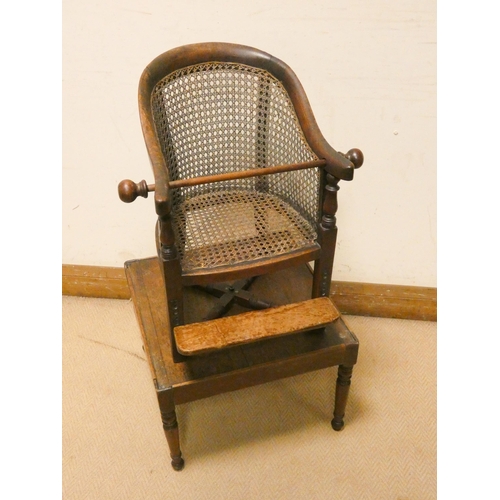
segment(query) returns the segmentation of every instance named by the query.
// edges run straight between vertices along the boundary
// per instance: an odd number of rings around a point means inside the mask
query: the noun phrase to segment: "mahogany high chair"
[[[344,155],[334,150],[323,138],[299,80],[285,63],[266,53],[250,47],[224,43],[202,43],[175,48],[154,59],[143,72],[138,89],[141,124],[156,183],[122,181],[119,186],[120,199],[129,203],[153,190],[158,221],[156,231],[158,257],[125,262],[125,268],[155,386],[174,470],[184,468],[174,405],[330,366],[339,366],[332,427],[341,430],[352,371],[357,359],[358,341],[345,325],[329,296],[337,230],[336,221],[338,182],[352,179],[354,170],[363,164],[362,152],[354,148]],[[314,272],[306,265],[314,261]]]

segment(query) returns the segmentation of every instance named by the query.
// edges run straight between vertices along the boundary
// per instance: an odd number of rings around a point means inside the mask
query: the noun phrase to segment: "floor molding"
[[[100,298],[129,299],[130,293],[125,274],[124,268],[107,267],[76,265],[62,265],[62,294],[64,295]]]
[[[337,281],[332,281],[331,296],[341,313],[364,316],[372,316],[433,321],[437,321],[437,288],[427,287],[377,284]],[[120,268],[77,265],[62,265],[62,295],[100,298],[129,299],[130,294],[124,270]]]
[[[348,314],[364,316],[371,316],[432,321],[437,321],[437,289],[430,287],[408,286],[336,281],[332,281],[331,296],[337,307],[344,314]]]

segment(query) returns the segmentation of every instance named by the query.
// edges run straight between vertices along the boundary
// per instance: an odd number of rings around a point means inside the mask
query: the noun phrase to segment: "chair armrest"
[[[159,217],[165,216],[169,214],[171,210],[171,197],[169,185],[168,186],[169,180],[167,170],[165,165],[155,166],[152,160],[152,165],[155,178],[155,206],[156,212]],[[163,162],[163,158],[161,158],[162,164]]]
[[[326,165],[325,168],[326,172],[337,178],[344,180],[353,180],[355,166],[347,157],[333,149],[322,136],[320,148],[316,148],[315,153],[326,161]]]
[[[331,146],[327,145],[334,154],[330,154],[329,159],[325,158],[326,162],[325,170],[330,174],[340,179],[348,180],[352,180],[353,176],[353,170],[361,167],[364,161],[364,156],[361,150],[355,148],[351,149],[345,154],[335,151]]]

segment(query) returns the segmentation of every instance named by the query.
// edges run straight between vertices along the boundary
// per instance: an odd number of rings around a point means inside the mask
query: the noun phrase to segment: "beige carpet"
[[[360,356],[354,372],[343,432],[334,432],[331,427],[336,369],[327,369],[179,406],[178,411],[182,450],[187,464],[182,472],[172,471],[150,374],[142,349],[140,333],[130,301],[63,297],[63,499],[72,499],[321,499],[420,500],[436,498],[436,323],[347,316],[346,321],[360,340]]]

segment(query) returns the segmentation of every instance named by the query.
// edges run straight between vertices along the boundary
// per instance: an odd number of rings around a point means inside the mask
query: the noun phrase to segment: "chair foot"
[[[183,470],[185,463],[183,458],[179,456],[172,459],[171,463],[172,467],[175,471],[179,471]]]
[[[339,431],[343,430],[344,426],[344,422],[342,418],[339,422],[335,418],[331,421],[331,425],[334,431]]]

